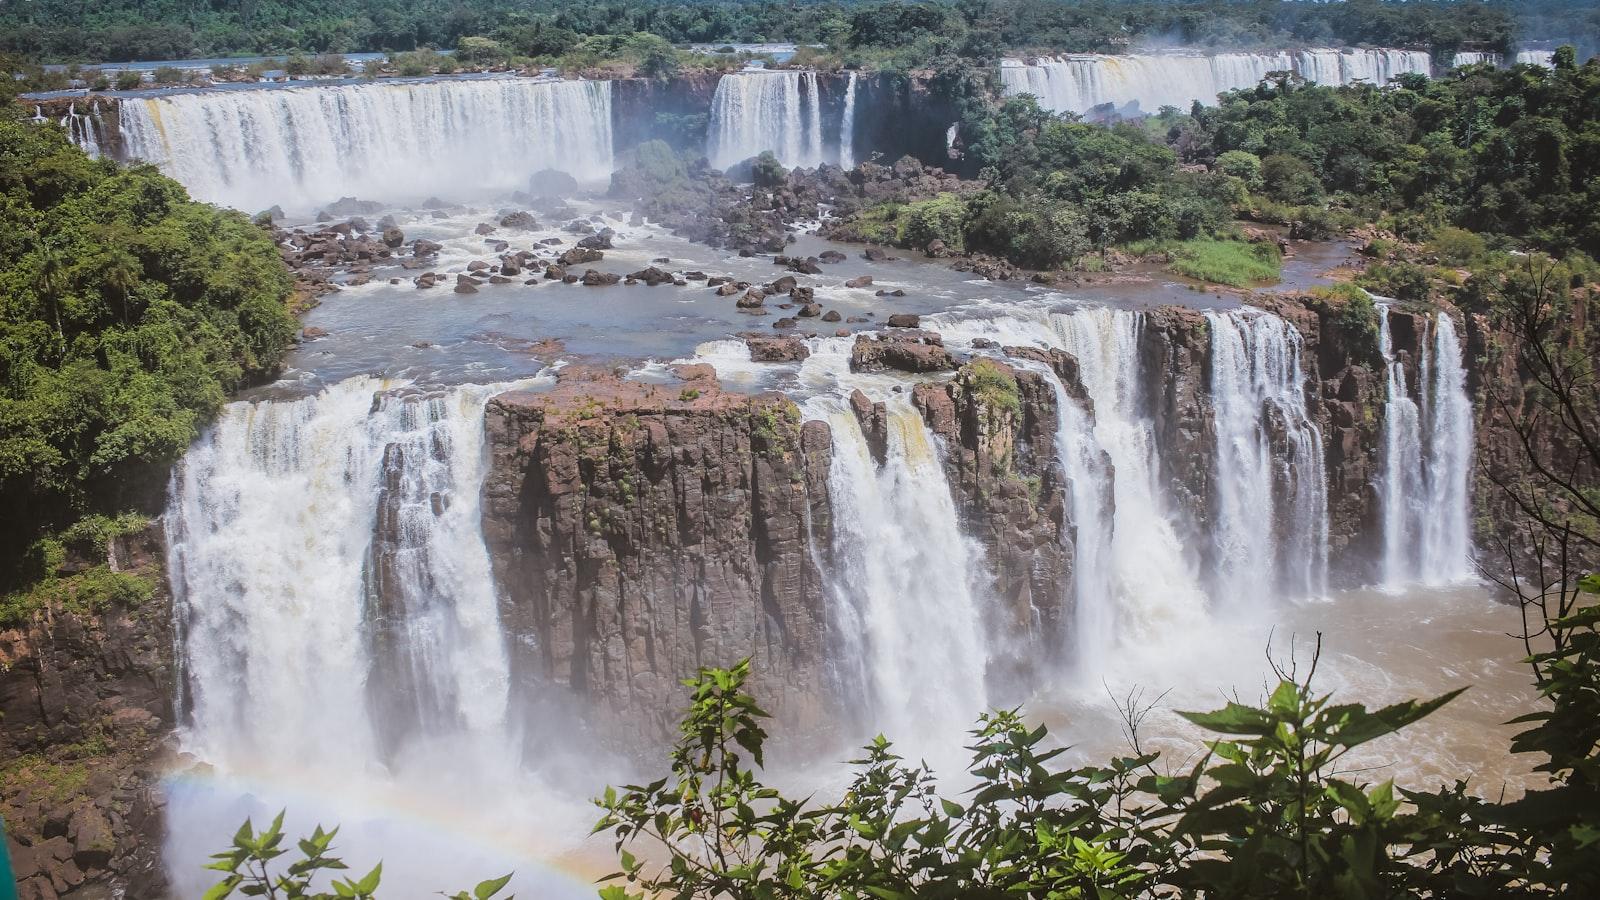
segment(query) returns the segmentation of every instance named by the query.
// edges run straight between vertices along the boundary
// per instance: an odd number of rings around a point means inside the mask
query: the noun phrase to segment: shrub
[[[124,70],[116,75],[115,86],[118,91],[128,91],[137,90],[142,87],[143,82],[141,74],[135,70]]]
[[[908,204],[900,213],[899,242],[905,246],[923,250],[936,240],[943,241],[951,250],[960,251],[965,247],[964,227],[967,211],[964,201],[952,194],[943,194],[937,198]]]
[[[1262,159],[1255,154],[1240,150],[1231,150],[1218,155],[1213,169],[1219,173],[1239,179],[1250,191],[1259,190],[1263,183]]]
[[[1428,243],[1428,247],[1446,264],[1465,266],[1482,257],[1487,251],[1487,244],[1481,236],[1464,229],[1449,226],[1445,226],[1436,230],[1433,237]]]

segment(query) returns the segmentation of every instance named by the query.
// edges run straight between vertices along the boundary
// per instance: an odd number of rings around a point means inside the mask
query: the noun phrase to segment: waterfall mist
[[[498,78],[197,92],[123,101],[120,105],[120,126],[128,156],[154,163],[200,199],[253,212],[275,204],[304,213],[344,196],[399,202],[437,195],[455,199],[498,196],[526,187],[531,173],[548,168],[563,170],[583,181],[607,178],[613,168],[611,86],[607,81],[544,81]]]

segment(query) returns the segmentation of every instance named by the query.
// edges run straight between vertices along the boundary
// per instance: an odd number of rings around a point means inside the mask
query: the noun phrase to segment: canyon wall
[[[175,672],[171,595],[164,588],[139,606],[118,604],[90,611],[56,603],[32,616],[26,624],[0,630],[0,812],[21,898],[47,900],[64,894],[106,896],[115,886],[131,897],[161,896],[165,879],[161,863],[163,804],[157,782],[165,768],[166,740],[174,725]],[[139,571],[158,578],[163,549],[158,528],[114,541],[109,562],[122,571]],[[68,566],[97,564],[101,560],[68,560]]]

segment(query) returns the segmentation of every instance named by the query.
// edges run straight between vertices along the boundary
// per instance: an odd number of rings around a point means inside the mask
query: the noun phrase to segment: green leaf
[[[486,880],[476,885],[473,892],[475,900],[487,900],[496,894],[507,885],[513,876],[514,872],[495,879]]]
[[[375,893],[381,881],[382,864],[380,861],[370,872],[354,885],[355,889],[359,894],[368,895]]]

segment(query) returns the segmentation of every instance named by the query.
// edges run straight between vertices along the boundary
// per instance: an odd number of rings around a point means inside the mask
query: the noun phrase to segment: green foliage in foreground
[[[1276,245],[1263,241],[1251,242],[1216,239],[1195,239],[1190,241],[1145,243],[1130,245],[1129,251],[1139,255],[1155,253],[1166,255],[1170,270],[1186,276],[1211,283],[1240,287],[1277,280],[1281,274],[1281,255]]]
[[[284,847],[283,811],[267,829],[257,833],[248,819],[234,836],[231,849],[212,855],[214,861],[205,868],[226,873],[226,877],[205,893],[204,900],[222,900],[235,894],[294,900],[373,900],[381,883],[382,873],[381,861],[362,878],[332,879],[332,893],[315,889],[313,883],[319,875],[348,869],[343,861],[331,855],[332,843],[339,829],[327,831],[318,825],[311,836],[296,841],[301,857],[285,866],[277,862],[291,852]],[[470,892],[461,891],[443,896],[450,900],[488,900],[498,895],[513,876],[508,875],[481,882]]]
[[[1290,668],[1265,703],[1182,715],[1215,735],[1193,767],[1170,773],[1138,741],[1139,709],[1127,707],[1131,753],[1097,765],[1064,769],[1044,727],[1029,727],[1016,710],[986,714],[972,733],[972,788],[958,799],[939,796],[928,766],[907,764],[881,736],[865,747],[846,792],[836,800],[793,799],[760,781],[767,715],[743,689],[750,666],[701,670],[665,776],[651,783],[606,790],[596,831],[613,835],[622,866],[600,894],[606,900],[669,896],[684,898],[867,898],[1395,897],[1400,896],[1519,897],[1587,896],[1600,887],[1599,805],[1595,791],[1600,606],[1587,606],[1582,614],[1552,625],[1574,639],[1534,659],[1554,706],[1519,720],[1536,723],[1513,748],[1545,754],[1553,789],[1500,805],[1468,795],[1464,781],[1432,793],[1353,780],[1341,763],[1352,750],[1406,728],[1460,693],[1371,710],[1312,691],[1315,658],[1303,679]]]
[[[159,494],[165,466],[180,455],[232,390],[275,365],[293,337],[293,319],[285,306],[292,282],[269,236],[240,214],[189,201],[181,187],[149,166],[127,167],[89,159],[54,126],[35,126],[13,109],[0,116],[0,510],[0,591],[54,575],[50,548],[34,543],[92,513],[119,513]]]

